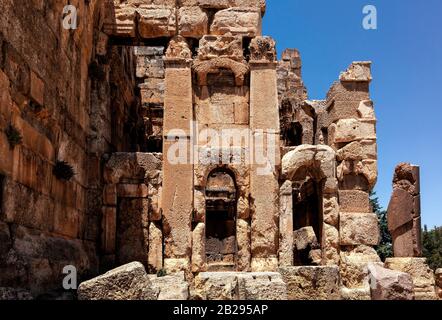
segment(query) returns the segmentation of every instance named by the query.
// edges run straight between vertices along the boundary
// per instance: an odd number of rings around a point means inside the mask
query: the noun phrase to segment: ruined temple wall
[[[52,289],[60,289],[63,267],[70,264],[76,267],[81,277],[98,271],[97,247],[101,209],[101,191],[100,160],[102,153],[114,148],[125,147],[124,137],[120,135],[112,136],[110,74],[110,63],[125,69],[129,64],[130,53],[121,51],[112,56],[106,53],[106,37],[99,33],[101,1],[71,1],[79,11],[78,28],[74,30],[64,30],[62,26],[63,7],[68,3],[57,1],[25,1],[18,4],[14,1],[5,0],[0,2],[0,140],[0,173],[1,179],[0,202],[0,286],[22,287],[37,295]],[[124,86],[112,93],[113,99],[127,109],[134,99],[131,81],[123,72],[119,80]],[[58,179],[52,171],[57,160],[65,161],[74,168],[75,176],[68,181]],[[7,136],[8,128],[12,125],[16,130],[14,134]],[[15,140],[18,144],[12,148],[9,141]]]
[[[116,19],[108,20],[105,26],[106,33],[119,37],[148,39],[157,38],[166,38],[180,35],[185,37],[198,39],[207,34],[220,35],[230,32],[234,34],[245,34],[250,37],[258,36],[261,32],[261,20],[265,10],[265,0],[185,0],[181,1],[171,0],[141,0],[137,1],[117,0],[106,0],[113,11],[113,15]]]

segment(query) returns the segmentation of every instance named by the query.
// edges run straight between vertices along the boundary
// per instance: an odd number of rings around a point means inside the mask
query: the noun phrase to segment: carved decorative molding
[[[276,43],[272,38],[268,37],[256,37],[252,39],[250,46],[250,62],[276,62],[276,48],[275,50]]]
[[[192,53],[187,42],[186,41],[184,37],[180,36],[175,36],[170,42],[166,52],[166,59],[171,60],[191,60],[192,58]]]
[[[227,69],[231,70],[234,74],[235,78],[235,82],[237,86],[242,86],[244,82],[245,76],[249,71],[249,66],[244,63],[238,62],[228,58],[216,58],[211,60],[201,61],[195,61],[193,65],[193,71],[197,74],[198,78],[198,84],[202,86],[207,86],[207,75],[210,73],[216,73],[220,72],[220,69]]]

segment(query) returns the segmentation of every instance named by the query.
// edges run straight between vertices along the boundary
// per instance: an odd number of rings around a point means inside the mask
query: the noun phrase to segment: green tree
[[[374,213],[378,216],[379,223],[380,229],[380,239],[381,237],[380,244],[375,248],[382,261],[390,257],[393,257],[392,242],[392,238],[389,232],[388,228],[387,215],[387,211],[382,208],[377,197],[375,192],[371,192],[370,197],[370,203]]]
[[[436,227],[432,230],[429,231],[427,226],[425,225],[422,233],[423,247],[423,256],[427,258],[427,261],[430,267],[434,270],[439,269],[437,268],[442,268],[442,227],[436,228]]]

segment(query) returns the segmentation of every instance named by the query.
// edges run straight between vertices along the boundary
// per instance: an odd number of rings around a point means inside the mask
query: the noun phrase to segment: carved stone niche
[[[193,65],[193,70],[196,74],[198,79],[198,85],[203,86],[207,86],[207,77],[209,73],[219,73],[223,69],[227,69],[232,71],[234,75],[235,79],[235,84],[238,86],[242,86],[244,83],[245,77],[249,70],[249,66],[244,63],[238,62],[228,58],[216,58],[211,60],[201,61],[195,61]]]
[[[243,37],[233,36],[229,34],[228,35],[218,36],[206,35],[200,40],[200,44],[198,54],[198,60],[207,60],[220,57],[227,58],[240,62],[244,61],[242,38]]]
[[[192,59],[192,52],[189,47],[189,46],[184,37],[180,36],[175,36],[169,43],[169,45],[166,51],[166,60],[183,60],[187,61]]]
[[[256,37],[252,39],[249,49],[250,49],[250,62],[267,63],[271,63],[276,61],[276,48],[275,50],[276,42],[271,38],[266,36],[264,37]]]

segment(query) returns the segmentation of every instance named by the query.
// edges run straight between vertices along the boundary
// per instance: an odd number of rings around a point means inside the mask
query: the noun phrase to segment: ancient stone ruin
[[[394,238],[395,257],[382,264],[375,250],[380,238],[378,219],[370,207],[369,196],[377,181],[377,150],[376,119],[370,95],[371,61],[352,62],[331,87],[325,100],[309,100],[301,75],[301,57],[296,49],[285,50],[278,61],[274,40],[261,34],[266,5],[264,0],[105,0],[73,1],[79,13],[77,30],[64,30],[61,21],[64,6],[58,1],[23,2],[18,11],[13,0],[0,0],[0,173],[0,299],[50,297],[69,294],[63,289],[64,266],[75,266],[81,285],[77,292],[80,299],[329,299],[436,298],[434,276],[421,257],[420,238],[419,169],[404,164],[396,170],[393,198],[389,208],[389,226]],[[396,293],[394,288],[402,288],[405,294]]]

